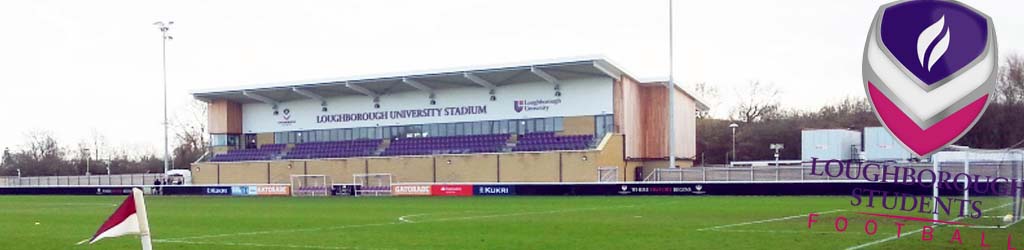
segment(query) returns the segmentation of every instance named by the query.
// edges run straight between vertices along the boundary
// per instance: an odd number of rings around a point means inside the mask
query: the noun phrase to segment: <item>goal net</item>
[[[663,182],[680,181],[684,181],[685,173],[686,172],[684,169],[676,168],[659,168],[652,171],[649,175],[645,177],[644,181]]]
[[[291,184],[292,196],[330,196],[333,183],[331,182],[329,177],[325,175],[291,175]]]
[[[389,195],[391,194],[392,176],[390,173],[372,173],[368,174],[353,174],[353,183],[355,186],[355,196],[378,196]]]
[[[599,167],[598,170],[598,182],[615,182],[619,181],[618,167]]]
[[[1021,221],[1024,208],[1022,204],[1022,173],[1024,173],[1024,150],[972,150],[941,152],[932,155],[932,168],[938,175],[937,181],[933,181],[933,195],[935,199],[932,205],[936,212],[933,217],[937,220],[957,222],[973,227],[986,228],[1006,228]]]

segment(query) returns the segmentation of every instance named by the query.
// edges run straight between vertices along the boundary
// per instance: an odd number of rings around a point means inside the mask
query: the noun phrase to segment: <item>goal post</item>
[[[933,179],[932,195],[934,204],[957,202],[955,199],[964,200],[971,209],[967,209],[966,215],[962,217],[956,212],[951,215],[936,212],[932,219],[947,221],[960,221],[978,228],[1005,228],[1020,222],[1024,219],[1024,203],[1022,203],[1022,189],[1024,174],[1024,150],[988,150],[968,149],[960,151],[939,152],[932,155],[932,170],[936,173],[948,173],[950,177],[944,183],[942,178]],[[977,211],[981,211],[980,216],[971,205],[979,204]]]
[[[393,177],[391,173],[371,173],[367,174],[353,174],[353,185],[355,186],[355,190],[354,194],[357,196],[382,196],[391,195],[391,188]]]
[[[291,183],[292,196],[314,197],[319,196],[330,196],[333,184],[328,176],[324,175],[291,175]]]
[[[681,168],[659,168],[655,169],[643,179],[645,181],[662,182],[681,181],[685,181],[685,172],[688,171]]]

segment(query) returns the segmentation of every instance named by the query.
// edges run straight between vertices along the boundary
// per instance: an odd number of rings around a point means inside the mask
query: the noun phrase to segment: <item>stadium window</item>
[[[553,118],[554,127],[554,131],[559,132],[564,130],[564,118],[562,117],[557,117]]]
[[[599,116],[595,116],[595,134],[602,137],[605,133],[609,133],[613,132],[614,127],[613,120],[613,115],[601,115]]]
[[[217,147],[218,146],[227,146],[227,135],[223,134],[211,134],[211,146]]]
[[[275,143],[278,144],[283,144],[287,142],[287,134],[284,132],[276,132],[275,135]]]
[[[235,147],[239,145],[240,137],[239,135],[227,135],[227,146],[231,146]]]
[[[605,115],[605,132],[608,133],[614,132],[615,127],[614,120],[614,116],[612,115]]]
[[[557,129],[555,127],[555,118],[549,118],[545,119],[545,125],[546,131],[557,131]]]

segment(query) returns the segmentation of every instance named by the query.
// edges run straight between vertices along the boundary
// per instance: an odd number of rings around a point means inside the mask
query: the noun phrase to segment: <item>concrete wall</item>
[[[275,142],[274,133],[260,133],[258,134],[257,135],[256,142],[258,146],[260,146],[268,144],[274,144]]]
[[[501,156],[500,167],[500,177],[502,182],[558,182],[560,179],[559,160],[559,154],[553,153],[515,153],[513,154],[506,154]]]
[[[631,175],[624,160],[623,142],[624,135],[611,135],[602,142],[598,150],[484,154],[393,157],[372,157],[322,160],[227,163],[199,163],[192,166],[193,182],[197,184],[231,184],[290,183],[290,175],[313,174],[321,174],[329,176],[334,183],[351,183],[353,174],[374,173],[392,173],[394,182],[577,182],[593,182],[598,180],[597,173],[598,167],[609,166],[620,168],[618,180],[627,179]]]
[[[354,174],[365,174],[367,167],[366,168],[367,161],[364,159],[340,159],[338,160],[314,160],[306,162],[306,166],[307,174],[312,174],[326,175],[335,183],[352,183]]]
[[[577,116],[575,117],[567,117],[563,118],[563,129],[562,134],[574,135],[581,134],[595,134],[595,127],[594,116]]]
[[[392,182],[433,182],[434,178],[433,158],[428,156],[422,157],[409,157],[387,158],[375,158],[367,159],[369,166],[368,173],[393,173]]]
[[[437,164],[436,175],[437,182],[498,182],[498,154],[478,154],[476,155],[444,155],[436,157]]]
[[[214,163],[198,163],[192,165],[191,168],[193,183],[198,184],[217,184],[218,182],[217,178],[219,177],[218,172],[218,164]]]
[[[218,179],[220,184],[238,184],[242,183],[251,184],[264,184],[269,183],[268,178],[268,162],[253,162],[249,163],[222,163],[218,164],[219,168],[219,175]],[[194,181],[195,184],[208,184],[206,183],[198,183]]]

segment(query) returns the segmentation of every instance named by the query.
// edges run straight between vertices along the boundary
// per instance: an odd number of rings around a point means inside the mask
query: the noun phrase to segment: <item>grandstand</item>
[[[294,175],[324,175],[334,180],[347,180],[362,174],[389,174],[398,182],[594,182],[600,179],[638,181],[655,169],[668,167],[668,94],[674,95],[676,112],[673,129],[677,167],[691,167],[695,149],[695,113],[708,108],[678,86],[668,92],[664,79],[637,79],[605,58],[591,57],[492,66],[266,84],[256,86],[195,91],[192,96],[209,104],[209,125],[213,155],[205,161],[192,164],[193,181],[198,184],[284,184]],[[600,170],[619,175],[598,177]]]

